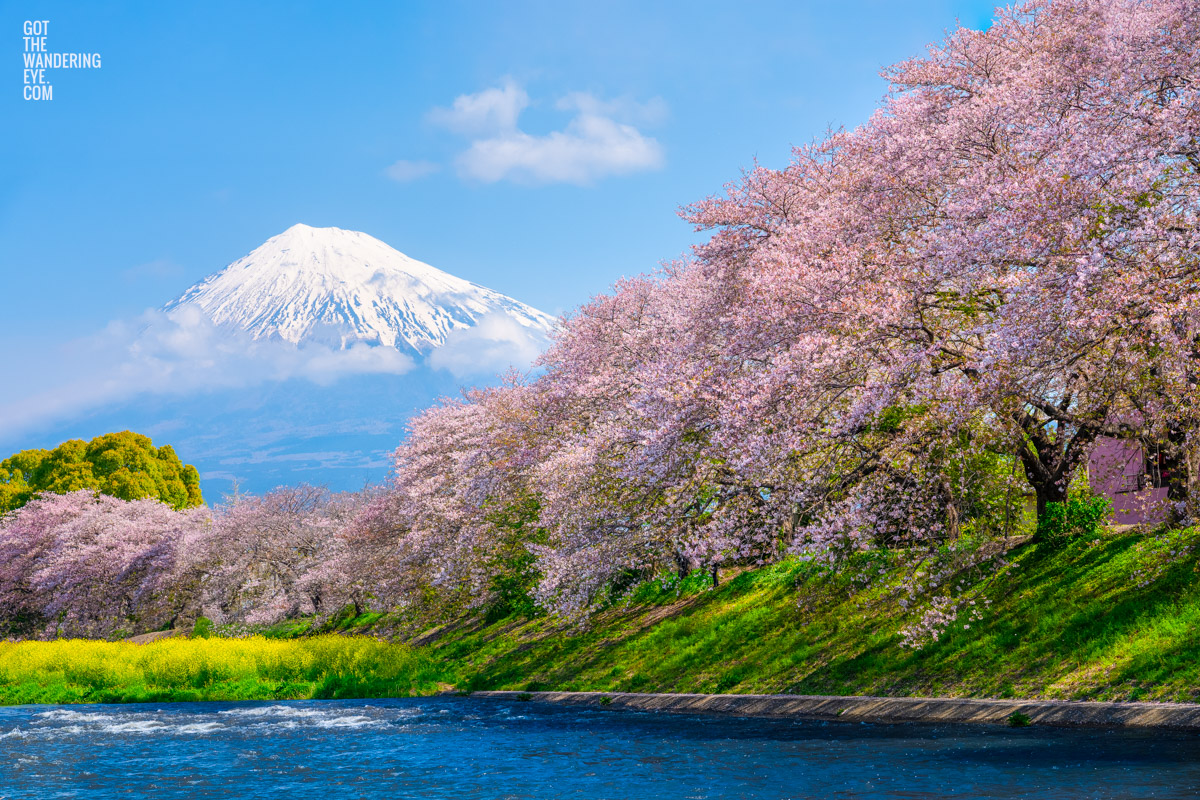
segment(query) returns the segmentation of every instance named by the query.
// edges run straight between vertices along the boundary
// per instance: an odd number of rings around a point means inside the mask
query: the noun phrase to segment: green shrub
[[[1031,723],[1031,718],[1019,711],[1013,711],[1006,719],[1006,724],[1010,727],[1028,727]]]
[[[1038,520],[1036,540],[1055,546],[1061,545],[1078,538],[1093,538],[1097,536],[1111,510],[1111,502],[1107,497],[1093,496],[1069,497],[1065,503],[1050,502]]]
[[[623,596],[631,605],[652,605],[673,602],[681,597],[694,596],[713,588],[711,571],[696,569],[682,577],[672,573],[662,573],[642,580]]]
[[[195,622],[191,634],[192,638],[209,638],[212,634],[213,625],[212,620],[203,616],[199,616]]]

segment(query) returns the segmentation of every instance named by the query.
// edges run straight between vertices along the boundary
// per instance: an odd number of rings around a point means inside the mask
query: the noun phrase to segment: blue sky
[[[865,119],[886,89],[878,68],[915,53],[959,20],[975,28],[992,16],[989,2],[707,3],[121,3],[5,2],[0,23],[10,34],[10,90],[4,93],[0,221],[6,288],[0,309],[9,322],[77,331],[156,305],[296,222],[361,229],[416,257],[551,311],[572,307],[625,274],[638,273],[684,251],[694,235],[675,215],[677,207],[717,191],[757,157],[766,165],[783,165],[793,144],[808,142],[830,125],[854,125]],[[571,92],[662,106],[660,117],[635,126],[662,146],[662,166],[586,184],[463,181],[451,167],[419,180],[396,183],[384,171],[397,160],[451,163],[467,140],[430,122],[430,109],[451,106],[456,97],[503,85],[506,78],[521,85],[532,101],[519,122],[532,135],[562,129],[571,118],[554,103]],[[49,18],[51,50],[101,52],[101,70],[58,72],[51,103],[25,102],[19,92],[20,24],[25,18]]]
[[[623,276],[643,272],[686,251],[697,235],[675,215],[678,207],[718,191],[756,159],[768,166],[785,165],[791,145],[806,143],[830,127],[864,122],[887,88],[878,69],[919,52],[957,23],[986,28],[991,2],[506,3],[394,3],[48,2],[3,0],[0,21],[10,53],[7,91],[0,92],[0,241],[4,288],[0,300],[7,340],[8,376],[53,362],[52,347],[153,309],[296,222],[364,231],[419,259],[554,313],[571,309]],[[53,101],[23,101],[20,80],[21,25],[25,19],[47,19],[50,51],[101,53],[102,69],[53,72]]]

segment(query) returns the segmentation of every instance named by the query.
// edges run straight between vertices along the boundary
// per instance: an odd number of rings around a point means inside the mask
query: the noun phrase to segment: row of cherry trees
[[[536,599],[562,612],[585,612],[609,588],[642,573],[770,560],[796,550],[828,557],[863,548],[937,542],[958,536],[964,526],[1010,530],[1029,488],[1040,510],[1062,500],[1094,441],[1103,435],[1142,440],[1164,454],[1175,500],[1187,500],[1189,444],[1196,430],[1200,245],[1200,5],[1191,0],[1030,2],[1000,12],[988,32],[959,29],[927,54],[886,71],[893,89],[869,123],[797,149],[786,169],[754,168],[724,193],[685,209],[684,217],[713,236],[687,260],[619,284],[569,317],[539,376],[442,404],[418,418],[396,457],[396,479],[374,510],[400,544],[399,579],[480,601],[502,576],[515,537],[536,557]]]
[[[309,486],[279,489],[262,497],[242,496],[215,510],[200,508],[177,510],[154,499],[127,501],[86,489],[61,495],[46,493],[0,519],[0,636],[37,637],[77,636],[102,638],[190,624],[202,614],[222,623],[267,624],[299,615],[327,614],[364,599],[361,568],[369,551],[355,548],[351,524],[370,498],[367,493],[337,494]]]
[[[1200,4],[1194,0],[1036,0],[1000,12],[988,32],[957,30],[927,54],[886,71],[893,88],[869,123],[797,149],[785,169],[754,168],[719,196],[685,209],[683,216],[712,237],[687,259],[627,281],[568,316],[536,375],[448,400],[417,417],[395,457],[394,478],[381,490],[342,496],[302,487],[239,500],[218,511],[171,512],[148,501],[125,503],[84,493],[39,499],[0,523],[0,614],[18,628],[89,633],[124,618],[151,627],[190,613],[255,623],[342,608],[431,606],[446,611],[490,605],[522,595],[560,614],[584,614],[615,589],[652,574],[767,562],[795,552],[827,559],[870,548],[918,546],[1015,530],[1027,489],[1041,509],[1062,499],[1092,444],[1102,435],[1142,440],[1162,453],[1174,499],[1186,506],[1198,409],[1200,262]]]

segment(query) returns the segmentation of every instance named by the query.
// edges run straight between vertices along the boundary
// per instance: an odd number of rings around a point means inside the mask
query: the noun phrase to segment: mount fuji
[[[362,343],[392,347],[422,357],[445,343],[452,332],[468,329],[489,318],[508,321],[533,338],[544,340],[555,326],[554,318],[519,301],[417,261],[368,234],[332,227],[318,228],[298,223],[194,286],[163,308],[168,311],[191,306],[198,308],[216,324],[244,331],[255,339],[275,339],[298,344],[317,342],[343,348]]]

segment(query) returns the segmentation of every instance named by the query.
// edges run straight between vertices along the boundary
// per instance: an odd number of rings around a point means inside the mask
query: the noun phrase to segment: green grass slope
[[[806,564],[785,563],[737,575],[714,590],[641,588],[623,607],[606,610],[584,630],[567,629],[548,619],[465,623],[431,635],[423,650],[446,669],[445,679],[462,689],[577,690],[657,692],[755,693],[1200,701],[1200,580],[1196,558],[1196,530],[1151,535],[1127,533],[1053,550],[1029,543],[1008,553],[1005,567],[968,569],[943,581],[952,596],[971,598],[937,640],[917,649],[902,647],[900,630],[919,621],[928,603],[901,605],[910,570],[893,570],[876,555],[831,575]]]

